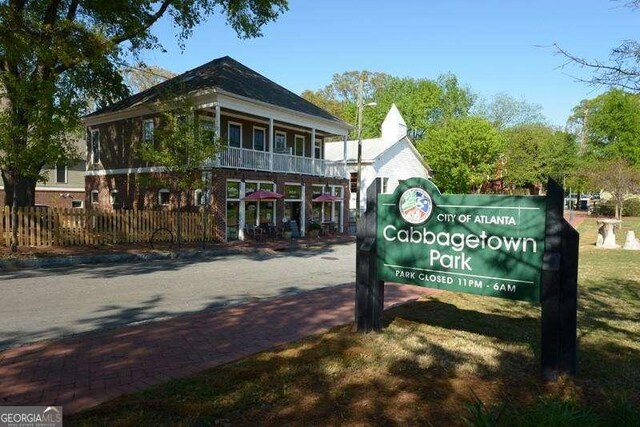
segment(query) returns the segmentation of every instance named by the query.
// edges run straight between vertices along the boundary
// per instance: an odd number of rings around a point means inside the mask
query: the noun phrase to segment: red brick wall
[[[276,174],[268,172],[247,171],[230,169],[214,169],[212,176],[211,208],[216,225],[216,240],[225,241],[226,223],[226,183],[228,179],[237,180],[243,180],[270,181],[275,182],[277,191],[282,193],[285,183],[301,183],[305,185],[305,202],[306,222],[311,217],[312,201],[312,185],[342,185],[344,197],[343,206],[344,228],[342,232],[348,232],[348,224],[349,200],[350,196],[348,180],[344,179],[330,178],[293,174]],[[170,189],[171,201],[170,206],[160,206],[158,202],[158,187],[143,187],[139,175],[111,175],[107,176],[86,177],[86,201],[85,206],[89,209],[98,209],[109,210],[114,208],[110,205],[110,191],[117,188],[120,195],[120,208],[127,209],[177,209],[176,189]],[[200,208],[194,206],[193,193],[183,195],[182,204],[184,210],[195,210]],[[284,215],[284,201],[279,199],[276,203],[276,217],[281,219]],[[91,190],[99,190],[99,203],[92,205],[90,201]]]
[[[43,191],[36,188],[35,200],[35,204],[59,208],[72,208],[72,200],[78,200],[85,201],[85,196],[84,192],[60,191]],[[5,191],[0,189],[0,206],[5,206]]]

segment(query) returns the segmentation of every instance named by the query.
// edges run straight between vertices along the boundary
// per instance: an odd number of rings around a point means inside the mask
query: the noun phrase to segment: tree
[[[588,166],[583,169],[582,173],[593,188],[597,188],[611,193],[616,204],[615,215],[617,219],[621,219],[623,202],[628,195],[640,191],[640,166],[631,164],[629,161],[622,159],[608,159],[603,161],[592,159]]]
[[[124,67],[123,75],[125,84],[132,93],[136,93],[141,92],[171,78],[176,76],[176,73],[170,71],[154,65],[150,65],[143,63],[141,63],[135,66],[130,66]]]
[[[387,73],[364,71],[349,71],[333,75],[331,83],[317,91],[307,90],[303,91],[301,95],[305,99],[326,110],[335,116],[349,123],[355,123],[357,119],[357,101],[359,80],[363,79],[363,99],[367,102],[377,100],[377,95],[391,77]],[[379,134],[379,127],[381,119],[373,134],[371,130],[373,125],[370,116],[372,109],[368,108],[364,110],[364,117],[363,137],[367,138]],[[356,138],[356,131],[353,129],[351,137]]]
[[[440,88],[439,101],[435,109],[430,113],[430,122],[441,123],[453,118],[457,118],[466,117],[469,113],[476,100],[476,95],[472,93],[470,89],[465,87],[461,86],[456,76],[450,73],[439,76],[437,80],[437,86]]]
[[[573,171],[577,157],[577,148],[572,135],[552,128],[540,123],[517,125],[502,132],[505,140],[504,160],[503,179],[512,186],[521,187],[532,185],[544,185],[550,177],[559,182]]]
[[[447,74],[439,77],[437,81],[423,78],[401,78],[382,73],[352,71],[334,75],[332,83],[317,91],[306,91],[301,94],[304,98],[329,111],[338,117],[350,123],[355,123],[357,108],[356,102],[358,82],[361,75],[365,83],[364,98],[366,102],[375,101],[377,106],[364,108],[363,137],[370,138],[379,136],[381,125],[392,104],[396,104],[406,122],[410,133],[414,140],[420,139],[430,127],[451,118],[466,116],[476,98],[468,88],[461,87],[455,75]],[[355,132],[350,136],[356,139]]]
[[[418,149],[434,172],[434,182],[443,192],[460,193],[479,192],[483,184],[496,177],[498,162],[503,151],[503,137],[488,120],[475,116],[469,116],[451,119],[439,126],[433,128],[425,139],[418,144]]]
[[[640,42],[633,40],[625,40],[617,47],[611,50],[608,60],[592,59],[581,57],[570,52],[566,49],[554,43],[556,53],[568,59],[564,66],[571,65],[575,65],[581,68],[592,70],[593,74],[591,78],[578,80],[597,86],[606,86],[622,88],[634,92],[640,91]],[[640,7],[640,0],[627,0],[624,5],[636,10]]]
[[[153,138],[142,142],[139,154],[141,159],[153,166],[161,166],[165,169],[163,174],[144,176],[141,180],[143,185],[151,185],[170,188],[176,190],[178,209],[178,219],[177,242],[181,243],[181,222],[180,214],[182,206],[182,199],[185,194],[193,193],[195,189],[202,186],[202,165],[214,157],[220,148],[220,141],[216,138],[215,130],[205,125],[211,122],[201,122],[195,112],[195,107],[188,99],[177,97],[159,104],[156,109],[160,111],[157,121],[158,126],[154,126]]]
[[[495,127],[501,130],[516,126],[537,123],[544,123],[545,119],[542,113],[542,107],[537,104],[532,104],[523,99],[517,99],[505,93],[498,93],[489,101],[481,102],[477,104],[474,112],[479,115],[486,118],[493,123]]]
[[[138,58],[141,50],[161,47],[151,30],[155,23],[163,17],[170,19],[177,30],[180,44],[190,36],[194,28],[208,17],[219,11],[225,15],[228,24],[243,38],[260,36],[263,25],[274,20],[288,8],[286,0],[122,0],[100,1],[58,0],[0,0],[0,87],[4,88],[0,135],[0,166],[5,187],[6,203],[16,206],[32,205],[36,180],[42,179],[40,172],[44,165],[70,158],[73,153],[65,136],[68,130],[77,124],[79,115],[90,98],[102,106],[129,94],[123,82],[121,67],[127,57]]]
[[[602,159],[606,158],[613,159],[618,158],[627,159],[633,164],[640,164],[640,100],[638,95],[628,93],[618,89],[612,89],[593,99],[583,101],[574,109],[574,113],[570,119],[572,123],[579,125],[581,137],[584,144],[584,149],[588,149],[596,157]]]

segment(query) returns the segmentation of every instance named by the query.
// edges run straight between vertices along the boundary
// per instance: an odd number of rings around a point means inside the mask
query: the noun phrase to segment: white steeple
[[[407,126],[395,104],[392,105],[381,127],[381,135],[384,140],[393,141],[397,141],[407,135]]]

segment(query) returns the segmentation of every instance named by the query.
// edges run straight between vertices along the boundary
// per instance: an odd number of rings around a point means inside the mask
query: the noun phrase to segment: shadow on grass
[[[544,385],[539,378],[539,313],[535,307],[522,306],[511,312],[499,300],[489,313],[466,308],[481,300],[447,295],[442,298],[431,298],[393,308],[385,312],[385,329],[379,333],[356,334],[347,326],[337,328],[326,334],[299,342],[289,347],[266,352],[140,393],[119,399],[69,419],[70,424],[92,425],[106,419],[131,424],[153,425],[159,423],[185,422],[197,424],[268,425],[330,425],[353,424],[376,425],[428,425],[459,424],[474,393],[484,401],[507,406],[501,425],[523,420],[528,408],[544,415],[545,409],[567,399],[567,411],[588,409],[596,414],[588,417],[609,424],[605,419],[615,420],[619,413],[612,408],[620,402],[625,402],[624,410],[634,414],[640,403],[637,386],[640,382],[640,352],[636,346],[610,336],[617,333],[608,322],[631,320],[632,312],[626,315],[615,312],[607,301],[601,301],[596,285],[596,293],[586,292],[582,299],[584,306],[595,306],[597,310],[581,313],[580,331],[594,330],[610,339],[582,342],[580,346],[580,371],[577,379],[553,385]],[[631,293],[637,284],[632,281],[627,284]]]

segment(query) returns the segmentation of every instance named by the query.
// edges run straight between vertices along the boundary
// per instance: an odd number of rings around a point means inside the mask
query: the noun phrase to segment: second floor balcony
[[[330,161],[322,159],[317,159],[281,153],[276,153],[233,147],[225,147],[218,155],[216,159],[208,165],[217,167],[286,173],[320,176],[336,178],[347,178],[348,175],[345,163],[338,161]]]

